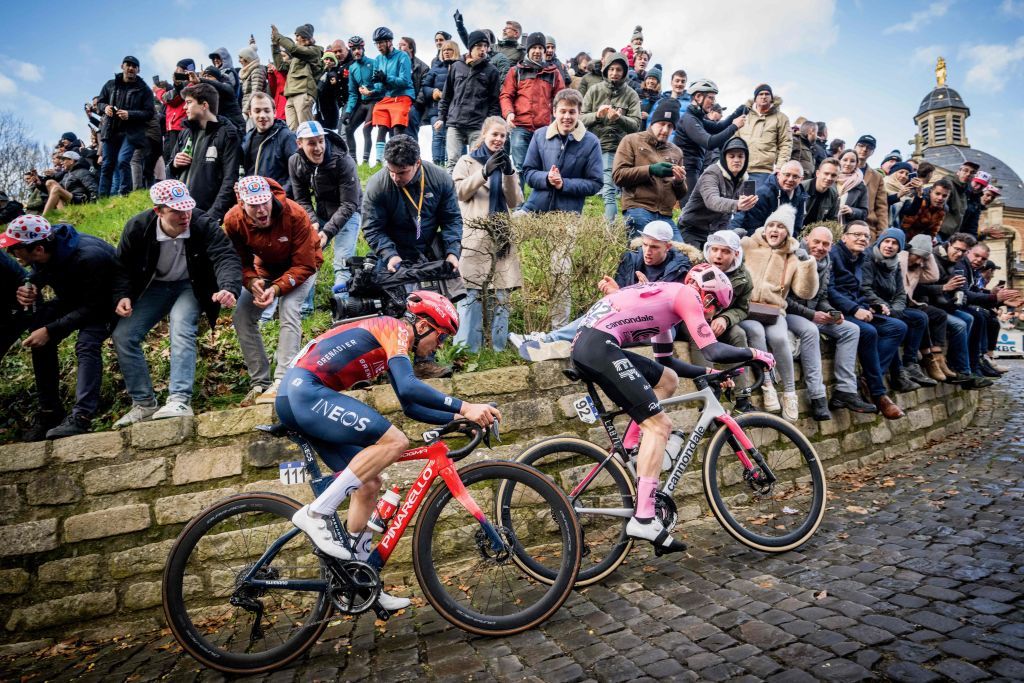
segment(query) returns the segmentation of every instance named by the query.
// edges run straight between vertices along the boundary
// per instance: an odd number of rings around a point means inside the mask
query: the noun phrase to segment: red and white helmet
[[[728,308],[733,300],[733,287],[727,275],[717,267],[706,262],[697,265],[690,269],[685,278],[684,283],[696,289],[701,299],[706,314],[711,314]]]
[[[424,319],[433,327],[443,334],[453,335],[458,331],[459,325],[458,313],[454,305],[443,295],[425,290],[417,290],[410,293],[407,297],[407,311],[415,317]]]

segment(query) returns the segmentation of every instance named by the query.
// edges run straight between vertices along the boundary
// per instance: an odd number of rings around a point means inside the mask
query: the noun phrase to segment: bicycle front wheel
[[[211,506],[194,518],[179,535],[168,557],[163,577],[163,607],[166,621],[179,644],[203,665],[230,674],[257,674],[288,664],[313,645],[326,627],[332,607],[326,588],[327,570],[313,553],[312,542],[301,532],[289,540],[256,573],[257,578],[268,580],[325,579],[324,591],[293,590],[286,585],[269,588],[246,585],[245,575],[277,539],[294,528],[289,519],[300,505],[287,497],[268,493],[234,495]]]
[[[635,506],[635,487],[629,471],[615,458],[608,460],[608,453],[592,443],[581,439],[557,437],[536,443],[522,453],[515,461],[535,467],[554,481],[556,485],[569,494],[581,526],[583,545],[583,557],[576,586],[582,587],[601,581],[617,569],[625,559],[634,542],[624,531]],[[521,558],[523,568],[538,580],[549,582],[554,578],[552,574],[529,558]],[[584,486],[580,485],[592,472],[594,477]]]
[[[717,431],[709,445],[704,459],[703,476],[706,497],[712,512],[728,533],[744,545],[763,552],[778,553],[794,549],[805,543],[816,531],[824,515],[826,495],[825,472],[810,442],[793,426],[779,417],[765,413],[749,413],[737,416],[736,421],[752,443],[753,449],[743,448],[725,425]],[[776,478],[775,483],[765,486],[757,484],[742,467],[737,454],[742,451],[750,460],[755,449]]]
[[[495,636],[519,633],[540,624],[558,610],[572,591],[580,563],[580,530],[568,499],[539,472],[522,464],[507,462],[480,462],[458,471],[466,490],[505,542],[503,550],[495,553],[480,521],[470,514],[446,486],[435,488],[417,522],[413,554],[414,569],[427,601],[449,622],[474,634]],[[521,569],[513,559],[518,554],[528,555],[541,563],[557,577],[549,584],[541,583]],[[506,496],[498,496],[503,483],[513,487]]]

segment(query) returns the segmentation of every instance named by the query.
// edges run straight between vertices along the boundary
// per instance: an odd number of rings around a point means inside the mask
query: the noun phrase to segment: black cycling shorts
[[[601,388],[605,394],[638,423],[662,411],[659,400],[652,390],[658,384],[666,367],[654,360],[622,349],[614,337],[606,333],[589,328],[581,328],[574,341],[570,358],[581,377],[591,381]]]

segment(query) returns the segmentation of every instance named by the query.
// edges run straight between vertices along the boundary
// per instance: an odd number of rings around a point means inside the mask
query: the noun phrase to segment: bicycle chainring
[[[346,614],[360,614],[372,608],[378,599],[382,586],[378,572],[367,563],[355,560],[338,561],[335,567],[331,567],[329,579],[328,591],[334,607],[338,612]]]
[[[667,531],[671,532],[675,527],[678,522],[678,512],[676,503],[672,496],[662,491],[655,491],[655,516]]]

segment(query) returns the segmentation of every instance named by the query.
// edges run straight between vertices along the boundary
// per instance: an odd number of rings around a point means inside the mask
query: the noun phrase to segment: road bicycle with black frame
[[[391,615],[379,605],[381,571],[422,504],[424,508],[416,521],[412,552],[413,568],[425,598],[448,622],[477,635],[502,636],[520,633],[543,622],[559,609],[572,591],[581,560],[581,531],[566,495],[534,468],[515,462],[482,461],[457,469],[455,463],[498,433],[461,419],[423,435],[428,444],[406,451],[400,461],[427,460],[426,464],[366,561],[338,560],[323,553],[289,520],[302,504],[277,493],[246,493],[227,497],[204,510],[186,526],[176,540],[166,562],[162,585],[164,614],[172,632],[185,651],[206,666],[230,674],[259,674],[291,663],[316,642],[335,613],[357,615],[373,609],[380,619]],[[313,445],[301,434],[282,425],[258,427],[273,436],[285,436],[300,447],[314,496],[326,489],[334,474],[321,475]],[[352,541],[335,514],[331,521],[336,536],[350,548],[361,547],[366,537]],[[463,447],[452,450],[443,438],[456,433],[470,438]],[[522,569],[526,565],[547,577],[542,582]],[[429,490],[438,477],[444,484]]]
[[[760,363],[753,360],[693,379],[698,391],[661,400],[663,408],[682,403],[698,403],[699,419],[687,438],[672,458],[667,450],[663,464],[664,484],[656,493],[656,515],[670,532],[680,519],[673,496],[704,438],[711,437],[703,454],[702,485],[711,513],[734,539],[758,552],[779,553],[799,547],[814,534],[824,515],[827,490],[824,470],[811,443],[795,426],[774,415],[762,412],[751,412],[732,417],[719,401],[724,383],[728,392],[729,382],[749,368],[756,377],[752,389],[759,387],[766,379]],[[624,560],[635,541],[626,535],[626,526],[635,509],[636,485],[636,449],[627,452],[612,421],[625,410],[606,411],[593,382],[584,380],[588,394],[573,404],[581,420],[590,424],[601,422],[611,441],[610,450],[576,437],[556,437],[538,442],[522,452],[515,460],[541,470],[568,493],[583,530],[583,562],[576,586],[590,585],[609,576]],[[555,578],[542,567],[523,562],[524,569],[544,582]],[[582,379],[573,368],[562,371],[573,382]],[[695,484],[685,483],[684,488],[696,494]]]

